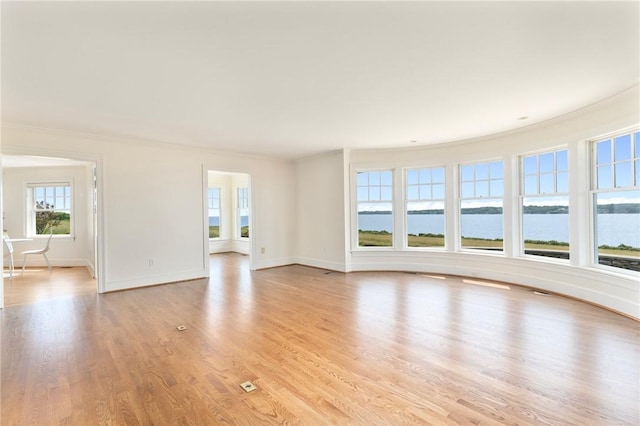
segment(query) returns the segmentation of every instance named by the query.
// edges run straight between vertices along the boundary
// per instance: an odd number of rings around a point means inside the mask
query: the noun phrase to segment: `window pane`
[[[357,175],[357,186],[367,186],[368,184],[368,174],[364,172],[358,172]]]
[[[423,203],[408,203],[407,208],[408,247],[444,247],[445,239],[444,240],[445,225],[444,202],[433,202],[426,205]]]
[[[430,183],[431,181],[431,170],[429,169],[421,169],[419,173],[420,173],[420,178],[419,176],[420,182],[421,183]]]
[[[544,174],[540,175],[540,193],[551,193],[555,192],[554,183],[554,175],[552,174]]]
[[[380,185],[380,172],[369,172],[369,185]]]
[[[380,181],[382,185],[388,185],[388,186],[392,185],[392,172],[390,171],[382,171],[384,172],[380,172]]]
[[[476,180],[481,180],[490,178],[489,177],[489,171],[487,163],[480,163],[475,165],[475,171],[476,175],[475,176]]]
[[[409,185],[413,185],[418,184],[418,171],[416,170],[409,170],[406,172],[407,180],[407,184]]]
[[[490,183],[490,196],[493,197],[502,197],[503,195],[503,181],[501,180],[491,180]]]
[[[445,169],[443,168],[436,168],[432,169],[432,182],[435,183],[444,183],[445,181]]]
[[[372,201],[379,201],[381,200],[380,187],[369,187],[369,200]]]
[[[611,166],[601,166],[597,168],[597,185],[598,189],[605,189],[612,188],[613,186],[612,178],[611,173]]]
[[[558,173],[557,178],[557,192],[568,192],[569,188],[568,187],[568,173]]]
[[[36,202],[43,201],[44,199],[45,189],[42,187],[38,187],[34,188],[34,197]]]
[[[523,163],[524,174],[526,175],[537,174],[538,169],[537,168],[537,156],[528,156],[530,157],[525,157]]]
[[[618,188],[632,186],[632,178],[631,174],[632,170],[631,165],[633,164],[630,162],[626,162],[620,163],[615,164],[615,186]]]
[[[493,179],[499,179],[503,178],[503,164],[500,160],[499,162],[492,162],[490,166],[490,178]]]
[[[34,204],[31,208],[35,210],[28,213],[35,219],[31,222],[31,227],[29,231],[30,235],[41,235],[49,233],[67,235],[71,235],[71,186],[35,186],[30,188],[34,200]]]
[[[472,182],[464,182],[462,183],[461,192],[461,197],[464,198],[470,198],[474,197],[475,192],[474,191],[474,183]]]
[[[475,196],[478,197],[488,197],[489,195],[489,182],[487,181],[477,181],[475,184]]]
[[[631,159],[631,135],[627,134],[614,139],[614,147],[615,161],[623,161]]]
[[[393,244],[392,234],[393,224],[392,203],[376,203],[375,206],[362,204],[358,206],[358,246],[362,247],[367,246],[391,247]]]
[[[539,165],[540,173],[550,173],[554,171],[554,154],[552,153],[544,153],[546,154],[541,154],[539,157]]]
[[[534,175],[532,176],[525,176],[524,181],[524,194],[537,194],[538,192],[538,175]]]
[[[432,187],[432,195],[433,199],[444,199],[445,197],[445,185],[443,184],[434,184]]]
[[[556,154],[556,170],[559,171],[568,171],[568,151],[566,150],[561,150],[563,151],[558,151]]]
[[[431,199],[431,186],[429,185],[420,185],[420,199]]]
[[[599,193],[595,195],[596,211],[595,243],[598,255],[598,263],[609,266],[638,271],[637,262],[640,257],[640,213],[637,212],[640,205],[640,191],[636,190]]]
[[[635,186],[640,186],[640,160],[636,160],[635,163]]]
[[[407,187],[407,199],[411,200],[415,200],[419,199],[419,196],[418,187],[413,185]]]
[[[563,259],[569,259],[569,219],[568,196],[553,196],[551,197],[531,197],[523,198],[522,213],[522,236],[524,243],[524,254]]]
[[[636,158],[640,158],[640,132],[636,132],[634,135],[635,144],[634,157]],[[640,172],[638,171],[640,170],[636,169],[637,172]]]
[[[466,165],[461,167],[461,179],[463,182],[468,181],[473,181],[474,179],[474,166],[472,165]]]
[[[366,187],[358,187],[357,192],[357,199],[360,201],[364,201],[368,200],[368,188]]]
[[[465,200],[461,202],[461,214],[460,218],[461,230],[461,247],[468,248],[491,251],[502,251],[503,243],[503,225],[502,202],[496,203],[495,200]]]
[[[382,187],[381,190],[381,200],[392,200],[392,188],[390,187]]]
[[[603,164],[612,163],[611,152],[611,143],[610,139],[605,141],[601,141],[596,144],[596,162],[598,165]]]

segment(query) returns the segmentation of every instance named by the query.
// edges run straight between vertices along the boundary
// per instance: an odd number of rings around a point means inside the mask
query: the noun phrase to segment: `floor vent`
[[[533,292],[535,295],[539,295],[546,296],[550,295],[550,293],[538,290],[534,290]]]
[[[249,381],[248,381],[241,384],[240,383],[240,387],[246,392],[250,392],[253,391],[257,389],[255,385]]]

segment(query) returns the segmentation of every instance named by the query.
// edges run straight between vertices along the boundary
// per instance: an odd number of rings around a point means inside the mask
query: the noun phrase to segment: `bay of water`
[[[219,226],[220,224],[220,219],[219,217],[215,217],[211,216],[213,217],[209,217],[209,226]],[[248,226],[249,224],[249,217],[247,216],[240,216],[240,226]]]
[[[607,245],[616,246],[623,244],[635,247],[640,247],[640,218],[633,214],[599,214],[598,219],[598,245]],[[526,214],[523,219],[523,235],[525,240],[536,240],[547,241],[552,240],[569,242],[569,217],[565,214]],[[502,215],[496,214],[470,214],[461,216],[461,231],[464,236],[490,239],[503,238],[502,227]],[[413,234],[425,233],[444,234],[444,215],[407,215],[408,233]],[[392,215],[362,214],[358,216],[358,228],[364,230],[392,231]]]

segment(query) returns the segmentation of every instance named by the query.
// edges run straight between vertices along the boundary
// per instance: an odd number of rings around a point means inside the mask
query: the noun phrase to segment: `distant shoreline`
[[[640,203],[622,203],[620,204],[603,204],[597,206],[597,214],[640,214]],[[523,206],[523,214],[568,214],[569,210],[568,206]],[[461,208],[461,214],[502,214],[504,210],[500,207],[477,207],[475,208]],[[444,209],[427,209],[425,210],[412,210],[406,211],[410,215],[444,215]],[[392,211],[360,211],[358,215],[391,215]]]

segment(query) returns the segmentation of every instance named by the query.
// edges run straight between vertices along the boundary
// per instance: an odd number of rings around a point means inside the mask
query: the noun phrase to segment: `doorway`
[[[253,231],[252,227],[251,192],[251,178],[249,174],[214,170],[208,170],[206,177],[207,188],[206,195],[207,217],[207,245],[209,257],[224,253],[234,253],[249,257],[249,262],[242,262],[253,270],[251,256],[252,248],[251,237]],[[211,275],[213,265],[210,260],[209,274]]]
[[[6,306],[32,303],[47,299],[95,293],[99,291],[98,232],[98,192],[96,175],[98,171],[97,162],[64,158],[10,154],[1,156],[2,186],[3,234],[15,242],[12,246],[15,267],[11,278],[6,256],[3,262],[2,302]],[[51,273],[42,255],[27,256],[26,267],[23,274],[23,251],[44,248],[48,234],[53,234],[48,255],[53,267]]]

